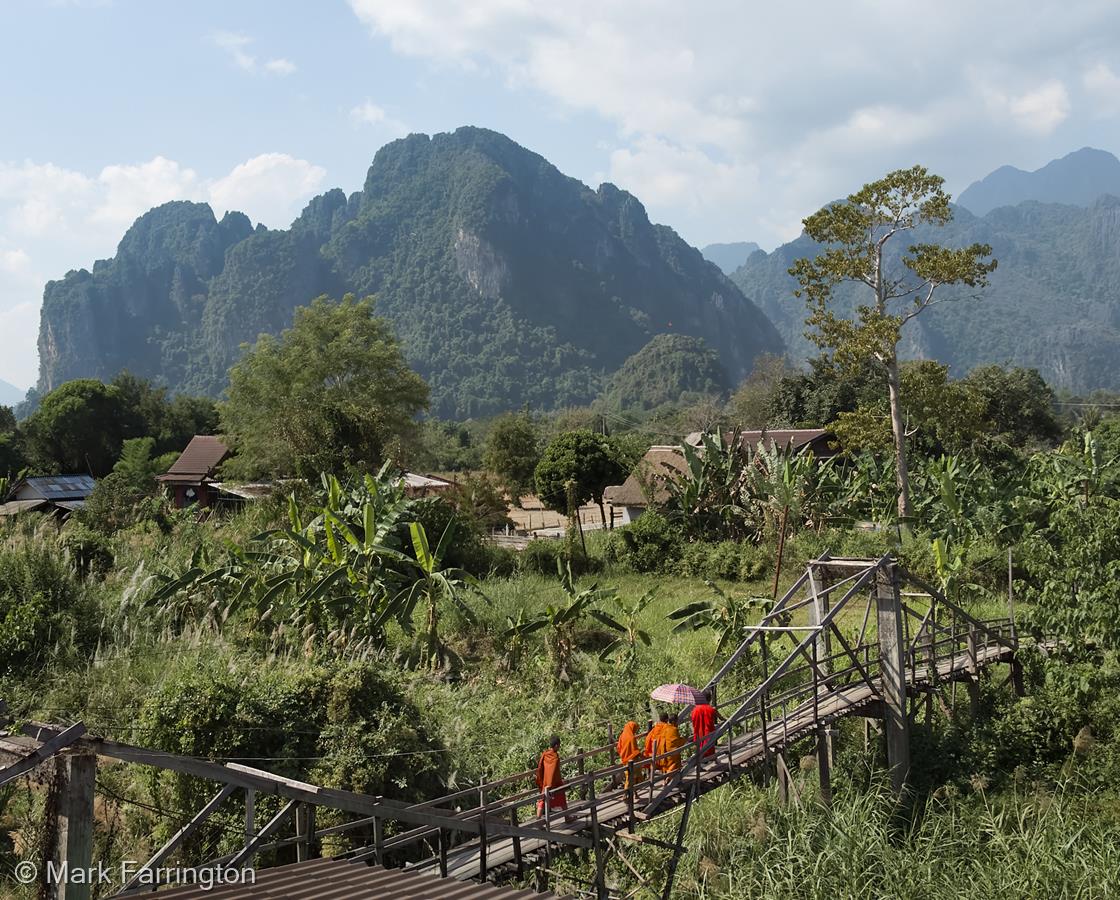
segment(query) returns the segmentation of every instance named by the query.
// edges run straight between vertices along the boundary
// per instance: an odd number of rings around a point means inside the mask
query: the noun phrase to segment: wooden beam
[[[62,762],[64,775],[62,789],[57,797],[58,847],[58,861],[68,877],[58,886],[58,900],[91,900],[92,886],[88,877],[71,880],[70,872],[88,873],[92,866],[94,818],[94,800],[97,760],[93,754],[69,754]]]
[[[238,790],[235,786],[227,784],[188,822],[175,833],[136,873],[124,886],[119,893],[124,894],[136,889],[146,873],[157,868],[188,838],[197,831],[231,794]]]
[[[272,774],[266,771],[231,763],[225,764],[136,747],[102,738],[90,737],[83,741],[95,754],[128,762],[162,768],[293,800],[298,800],[363,816],[372,816],[411,824],[445,828],[450,831],[478,835],[480,828],[477,820],[456,817],[454,813],[438,809],[413,807],[406,804],[338,789],[330,789]],[[576,835],[521,826],[515,829],[505,823],[487,822],[489,837],[520,837],[589,848],[591,841]],[[39,722],[24,730],[41,741],[60,733],[53,727]]]
[[[80,722],[68,728],[56,732],[28,755],[12,765],[0,771],[0,787],[5,784],[29,772],[58,752],[77,741],[86,731],[84,724]]]
[[[887,758],[891,773],[892,787],[898,796],[904,792],[910,769],[909,721],[906,708],[907,687],[904,640],[902,630],[902,608],[898,590],[898,579],[893,560],[877,568],[874,588],[877,610],[878,632],[880,648],[880,694],[884,707],[884,728],[887,744]]]
[[[269,821],[253,839],[226,864],[225,868],[238,868],[250,860],[267,840],[273,834],[288,820],[297,805],[297,801],[291,800]]]

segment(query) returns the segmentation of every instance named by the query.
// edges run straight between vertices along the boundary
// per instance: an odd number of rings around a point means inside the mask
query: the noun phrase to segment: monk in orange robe
[[[663,714],[662,726],[656,742],[656,753],[660,756],[683,746],[685,742],[681,736],[678,727],[675,722],[669,721],[667,714]],[[676,752],[664,757],[658,761],[657,766],[662,772],[669,774],[678,771],[681,765],[680,753]]]
[[[624,727],[617,742],[616,749],[620,763],[625,766],[632,762],[640,759],[643,754],[637,743],[637,723],[629,720]],[[642,780],[644,776],[644,767],[636,766],[634,770],[635,774],[635,781]],[[629,787],[629,769],[624,780],[624,785]]]
[[[710,703],[710,692],[704,691],[702,697],[702,702],[695,705],[690,716],[691,722],[693,739],[698,741],[701,746],[707,737],[714,731],[719,719],[719,715],[716,709]],[[706,749],[703,754],[706,758],[714,755],[714,745]]]
[[[562,789],[565,783],[562,774],[559,754],[560,740],[558,736],[553,736],[550,740],[548,748],[543,752],[538,763],[536,775],[536,784],[543,794],[537,805],[538,816],[543,816],[545,812],[545,792],[549,790],[548,801],[550,810],[567,810],[566,792]]]

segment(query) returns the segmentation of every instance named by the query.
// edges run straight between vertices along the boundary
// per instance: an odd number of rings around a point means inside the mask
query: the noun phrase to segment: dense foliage
[[[0,420],[0,436],[7,432],[11,456],[8,465],[25,464],[34,472],[45,474],[87,473],[99,476],[107,474],[114,466],[125,443],[130,439],[151,438],[150,453],[161,454],[181,451],[193,435],[211,433],[217,428],[218,415],[212,400],[181,395],[171,398],[167,391],[124,371],[107,384],[91,379],[81,379],[65,383],[45,396],[34,413],[18,425]]]
[[[678,334],[659,334],[637,353],[626,360],[620,369],[611,376],[596,404],[611,410],[645,413],[669,405],[693,403],[705,398],[724,398],[729,390],[728,377],[716,353],[708,348],[703,340]]]
[[[221,428],[238,454],[229,468],[244,476],[314,476],[317,472],[370,471],[379,468],[383,461],[399,457],[401,445],[414,440],[414,417],[427,405],[428,387],[405,363],[388,323],[374,315],[373,301],[346,295],[339,304],[322,297],[296,312],[294,324],[277,339],[265,334],[231,370],[228,400],[221,405]]]

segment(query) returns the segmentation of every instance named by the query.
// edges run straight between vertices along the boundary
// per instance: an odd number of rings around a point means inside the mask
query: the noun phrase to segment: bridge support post
[[[832,761],[831,756],[832,742],[827,726],[818,726],[816,731],[817,739],[817,758],[819,778],[819,789],[821,802],[826,808],[831,807],[832,798],[831,781],[831,771]]]
[[[786,757],[785,750],[783,749],[777,752],[776,757],[776,765],[778,786],[779,802],[783,807],[789,804],[791,792],[791,778]]]
[[[897,795],[904,793],[910,770],[910,735],[906,704],[907,700],[905,653],[902,618],[903,614],[895,563],[890,561],[877,569],[874,588],[877,611],[878,634],[880,649],[881,694],[883,703],[883,719],[887,750],[887,760],[891,771],[892,787]]]

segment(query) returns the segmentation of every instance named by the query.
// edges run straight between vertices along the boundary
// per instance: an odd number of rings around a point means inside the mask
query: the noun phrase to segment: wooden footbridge
[[[32,724],[19,736],[0,739],[0,760],[18,758],[8,769],[0,769],[0,786],[62,753],[63,790],[57,856],[89,865],[94,770],[97,756],[177,770],[222,784],[219,793],[146,864],[154,871],[234,793],[243,794],[246,816],[244,848],[198,869],[244,866],[261,852],[295,846],[297,859],[312,862],[322,837],[343,832],[364,836],[344,858],[356,864],[406,867],[412,874],[463,881],[503,881],[538,871],[538,884],[545,883],[555,853],[579,851],[594,855],[594,895],[609,897],[604,875],[608,853],[630,866],[623,848],[633,844],[655,845],[672,853],[664,896],[668,898],[693,802],[707,792],[751,773],[775,774],[784,797],[792,784],[785,756],[798,742],[812,742],[824,802],[830,799],[832,724],[849,715],[880,723],[894,788],[902,793],[910,771],[909,730],[922,713],[931,718],[934,706],[951,715],[958,683],[963,683],[975,709],[981,672],[999,664],[1009,666],[1008,681],[1020,692],[1019,641],[1013,619],[979,620],[886,556],[876,560],[823,557],[811,562],[792,586],[748,632],[707,684],[722,719],[712,735],[650,761],[620,766],[611,743],[563,759],[569,808],[555,811],[534,785],[532,770],[416,804],[318,787],[245,766],[175,756],[91,737],[82,728]],[[639,834],[639,824],[683,806],[675,843]],[[255,796],[274,793],[287,801],[276,816],[259,825],[252,816]],[[343,824],[317,830],[314,809],[331,808],[356,817]],[[675,771],[663,772],[655,764],[672,755],[680,762]],[[143,890],[144,879],[137,876],[121,893]],[[431,894],[459,896],[449,886]]]

